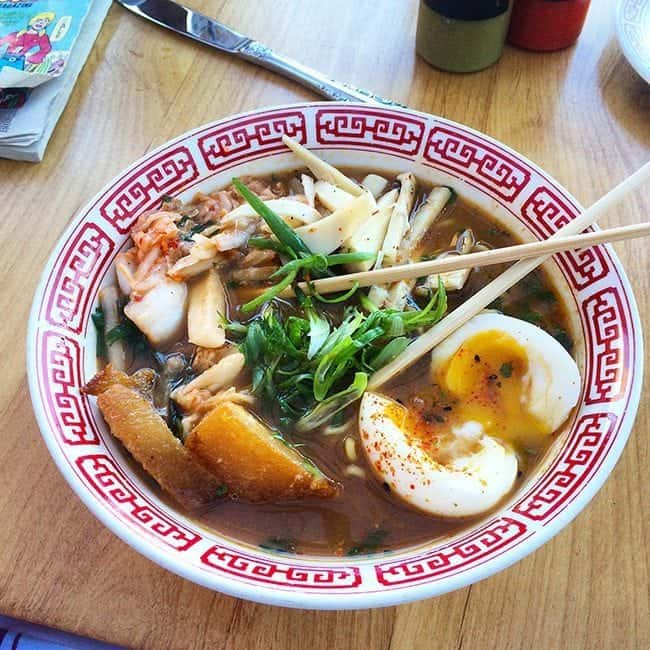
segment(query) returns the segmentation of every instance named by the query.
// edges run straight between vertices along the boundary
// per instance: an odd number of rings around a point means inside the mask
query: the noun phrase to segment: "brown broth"
[[[280,504],[254,504],[225,500],[198,518],[202,525],[252,545],[283,551],[328,555],[380,552],[418,544],[455,533],[474,522],[478,518],[453,521],[438,519],[410,509],[393,496],[373,475],[363,456],[355,423],[348,433],[357,440],[358,465],[365,470],[367,478],[349,477],[344,472],[347,462],[343,448],[345,435],[328,437],[316,432],[306,435],[293,435],[290,439],[330,477],[340,482],[343,487],[341,495],[333,500],[312,499]],[[507,314],[530,320],[541,326],[570,347],[567,315],[556,291],[544,271],[536,271],[505,294],[495,305]],[[503,230],[486,214],[474,206],[458,198],[427,235],[422,248],[424,252],[433,253],[448,249],[453,235],[466,228],[472,228],[477,239],[495,248],[517,243],[517,239]],[[385,390],[392,397],[404,399],[428,382],[428,359],[423,359]],[[473,270],[463,290],[449,294],[449,310],[453,309],[502,272],[506,264]],[[545,449],[528,450],[528,455],[521,459],[522,474],[527,472]],[[230,296],[233,306],[244,298],[242,293],[232,289]],[[429,188],[420,182],[420,201]]]

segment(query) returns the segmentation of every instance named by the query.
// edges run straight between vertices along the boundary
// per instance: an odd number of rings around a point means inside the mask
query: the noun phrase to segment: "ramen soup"
[[[189,204],[165,196],[159,209],[140,217],[131,230],[132,246],[117,256],[113,283],[101,290],[94,317],[101,370],[84,388],[96,401],[111,431],[164,497],[208,528],[250,544],[282,552],[347,555],[382,552],[427,541],[459,531],[498,506],[524,480],[576,405],[581,385],[562,299],[543,271],[534,272],[379,389],[367,389],[373,373],[400,358],[415,339],[504,270],[502,265],[468,269],[331,293],[318,291],[318,279],[503,247],[517,242],[486,214],[445,187],[431,187],[404,169],[394,178],[362,170],[337,170],[288,138],[284,141],[297,155],[296,172],[260,177],[244,177],[211,194],[198,194]]]

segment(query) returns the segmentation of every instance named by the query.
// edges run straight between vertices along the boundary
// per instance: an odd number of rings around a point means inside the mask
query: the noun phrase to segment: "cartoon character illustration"
[[[47,70],[47,74],[52,76],[56,76],[60,75],[64,68],[66,63],[66,59],[60,56],[53,59],[49,65]]]
[[[12,67],[24,71],[26,62],[29,66],[35,66],[41,63],[52,48],[49,37],[46,32],[47,27],[52,23],[55,18],[54,12],[42,12],[32,17],[29,21],[27,28],[7,35],[0,38],[0,47],[7,45],[6,51],[0,58],[0,65]]]

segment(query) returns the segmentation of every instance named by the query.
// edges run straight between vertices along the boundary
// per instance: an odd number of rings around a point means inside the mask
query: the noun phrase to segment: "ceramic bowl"
[[[567,525],[591,499],[612,470],[628,438],[639,400],[643,366],[641,327],[633,295],[620,262],[608,245],[555,255],[547,266],[568,306],[584,384],[579,405],[535,472],[499,510],[454,536],[376,556],[320,557],[276,553],[209,531],[169,505],[134,466],[108,431],[93,401],[78,390],[96,371],[95,334],[90,317],[101,285],[110,277],[112,260],[127,243],[129,229],[140,214],[157,206],[165,193],[189,200],[197,191],[209,191],[226,185],[233,175],[269,173],[298,166],[280,139],[285,132],[335,164],[394,172],[409,169],[424,180],[452,186],[460,195],[485,209],[525,240],[545,239],[582,210],[574,198],[550,176],[522,156],[489,137],[445,119],[404,109],[328,102],[262,109],[205,125],[154,150],[113,179],[74,218],[51,255],[35,295],[28,331],[28,375],[33,405],[43,437],[61,473],[90,510],[120,538],[154,562],[196,583],[237,597],[282,606],[324,609],[362,608],[392,605],[439,595],[490,576],[529,554]]]
[[[650,0],[619,0],[616,11],[616,28],[619,44],[625,56],[630,64],[645,81],[650,84]]]

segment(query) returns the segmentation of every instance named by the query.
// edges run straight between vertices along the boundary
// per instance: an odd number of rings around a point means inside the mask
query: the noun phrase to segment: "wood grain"
[[[533,555],[486,581],[434,600],[373,611],[347,612],[294,611],[258,605],[215,594],[160,569],[118,540],[94,519],[60,477],[41,440],[29,403],[24,364],[26,323],[32,294],[49,251],[75,211],[119,171],[151,148],[206,121],[259,106],[314,99],[311,94],[288,81],[155,28],[113,6],[41,165],[0,161],[0,240],[3,244],[0,351],[3,373],[0,395],[2,470],[0,474],[0,612],[132,647],[153,648],[458,648],[650,648],[649,557],[650,507],[649,454],[650,404],[643,398],[632,437],[609,481],[575,522]],[[573,49],[542,55],[507,48],[499,64],[474,75],[452,75],[436,71],[415,56],[413,49],[417,2],[389,0],[206,0],[186,2],[324,72],[428,112],[437,113],[487,132],[536,161],[588,205],[648,159],[650,151],[650,89],[624,61],[614,37],[613,1],[594,1],[583,36]],[[628,241],[615,245],[632,281],[643,319],[650,318],[650,284],[646,245]],[[633,198],[601,223],[606,228],[646,220],[649,206],[647,194]]]

